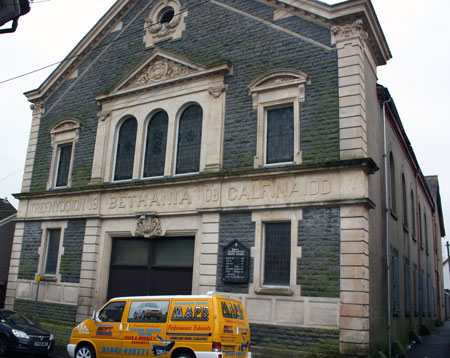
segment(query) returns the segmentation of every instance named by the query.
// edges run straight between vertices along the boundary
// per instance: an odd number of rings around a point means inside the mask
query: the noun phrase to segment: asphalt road
[[[412,347],[405,352],[405,358],[450,358],[450,321],[446,321],[443,327],[438,327],[434,328],[431,335],[422,337],[422,343],[413,345]],[[56,347],[54,351],[48,356],[51,358],[68,358],[66,347]],[[18,355],[14,357],[27,357],[24,355]]]

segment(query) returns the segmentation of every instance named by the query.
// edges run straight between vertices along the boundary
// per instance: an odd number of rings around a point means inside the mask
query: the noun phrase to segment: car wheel
[[[8,341],[6,337],[4,336],[0,336],[0,357],[6,357],[6,356],[8,349]]]
[[[179,352],[181,353],[177,353],[174,357],[175,358],[194,358],[194,356],[188,352]]]
[[[95,352],[93,348],[92,347],[87,345],[83,345],[78,348],[76,352],[75,358],[95,358]]]

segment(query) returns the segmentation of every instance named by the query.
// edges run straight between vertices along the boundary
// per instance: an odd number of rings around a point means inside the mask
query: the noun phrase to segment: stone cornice
[[[262,179],[279,178],[284,175],[303,174],[311,174],[325,172],[334,170],[341,171],[356,169],[360,168],[368,175],[373,174],[379,169],[374,160],[370,158],[362,158],[360,159],[344,160],[315,164],[305,164],[255,169],[223,170],[219,172],[209,173],[205,173],[189,176],[176,176],[147,180],[142,179],[116,183],[108,183],[76,189],[61,189],[48,191],[19,193],[13,194],[16,199],[22,199],[52,197],[69,196],[73,195],[102,193],[106,192],[130,190],[138,188],[142,189],[149,188],[165,187],[181,185],[206,184],[218,181],[253,179]]]
[[[367,34],[367,42],[375,59],[377,65],[384,65],[392,56],[384,35],[374,9],[370,0],[351,0],[332,5],[329,5],[317,0],[257,0],[260,2],[267,4],[295,15],[331,28],[336,25],[341,26],[352,24],[358,19],[363,21],[364,26],[364,30]]]

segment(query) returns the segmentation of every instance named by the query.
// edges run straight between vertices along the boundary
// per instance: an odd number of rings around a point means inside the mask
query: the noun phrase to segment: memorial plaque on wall
[[[227,245],[223,250],[223,264],[222,281],[229,283],[249,283],[249,270],[250,250],[236,240],[234,240],[231,244]]]

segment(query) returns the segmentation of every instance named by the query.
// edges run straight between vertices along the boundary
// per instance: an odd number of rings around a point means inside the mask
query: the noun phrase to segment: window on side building
[[[415,313],[417,316],[420,312],[420,284],[419,273],[417,269],[417,266],[415,266],[414,277],[415,298]]]
[[[400,311],[400,276],[399,257],[394,255],[393,260],[393,300],[394,302],[393,307],[394,313],[399,313]]]
[[[411,312],[411,279],[410,266],[408,261],[405,261],[405,312],[408,314],[412,313]]]
[[[194,173],[199,172],[200,166],[201,143],[202,131],[202,121],[203,113],[202,109],[199,105],[193,104],[186,108],[182,113],[179,120],[178,127],[177,153],[176,166],[176,174]]]
[[[396,216],[397,214],[396,192],[395,171],[395,165],[394,158],[392,152],[390,154],[390,161],[389,159],[390,167],[390,197],[391,213]]]
[[[136,142],[137,122],[134,117],[129,117],[121,125],[118,133],[116,157],[115,165],[114,178],[115,181],[132,179],[133,175],[134,162],[135,148]]]
[[[416,217],[415,205],[414,194],[412,190],[411,191],[411,209],[412,225],[412,237],[415,241],[416,239]]]
[[[265,223],[264,252],[264,262],[263,285],[274,286],[290,286],[290,268],[291,246],[291,222],[280,222],[278,223]]]
[[[155,177],[164,175],[168,126],[168,114],[164,111],[160,111],[153,116],[148,123],[144,164],[144,170],[143,177]]]
[[[266,137],[266,164],[286,163],[290,163],[294,161],[294,109],[292,104],[284,107],[267,109],[266,114],[266,126],[267,130]]]
[[[408,218],[407,199],[407,194],[406,183],[404,174],[402,174],[402,193],[403,213],[403,224],[405,229],[408,230]]]

